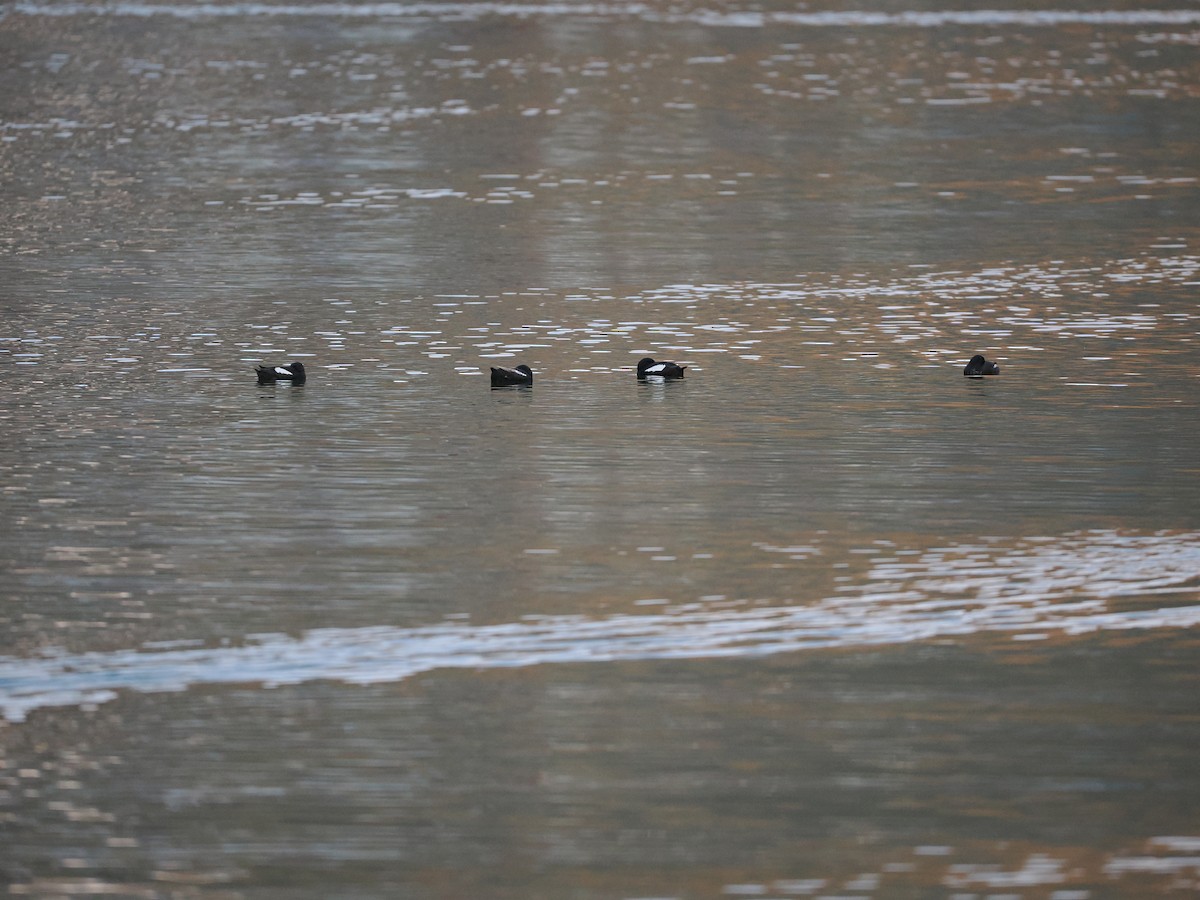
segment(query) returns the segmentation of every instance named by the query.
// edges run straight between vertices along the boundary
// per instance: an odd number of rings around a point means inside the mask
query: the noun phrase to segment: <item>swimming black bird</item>
[[[968,377],[977,378],[987,375],[995,375],[999,374],[999,366],[994,362],[987,361],[983,355],[975,355],[969,362],[965,368],[963,374]]]
[[[491,367],[491,387],[514,386],[533,386],[533,372],[529,366],[522,364],[514,368],[496,367]]]
[[[272,384],[278,381],[289,381],[296,385],[304,384],[306,380],[305,366],[297,361],[285,366],[260,366],[256,368],[256,372],[259,384]]]
[[[648,357],[640,360],[637,366],[637,378],[642,381],[648,377],[654,377],[666,379],[679,379],[684,377],[684,370],[688,367],[678,365],[672,362],[658,362]]]

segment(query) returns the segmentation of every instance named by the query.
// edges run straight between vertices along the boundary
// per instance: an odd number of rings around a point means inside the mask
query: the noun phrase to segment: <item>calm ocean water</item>
[[[12,896],[275,898],[1145,898],[1200,894],[1200,417],[1196,417],[1200,311],[1200,13],[1189,6],[1023,2],[972,10],[906,6],[650,3],[15,3],[0,12],[0,885]],[[682,382],[638,383],[633,368],[644,355],[689,366]],[[488,366],[525,363],[537,372],[533,388],[489,389]],[[303,361],[308,383],[256,385],[254,365]],[[977,352],[999,362],[999,376],[966,380],[961,367]]]

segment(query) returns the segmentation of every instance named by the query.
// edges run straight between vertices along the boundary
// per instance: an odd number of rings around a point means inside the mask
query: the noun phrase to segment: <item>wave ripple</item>
[[[379,627],[312,630],[297,638],[276,634],[254,636],[248,646],[54,655],[35,659],[0,658],[0,711],[10,721],[20,721],[39,707],[105,702],[122,690],[165,692],[206,684],[258,683],[268,687],[325,679],[357,684],[392,682],[439,668],[490,668],[625,660],[748,657],[825,648],[849,649],[996,633],[1025,641],[1097,631],[1193,627],[1200,624],[1200,533],[1135,535],[1099,530],[1055,539],[1032,539],[1007,549],[980,544],[962,544],[877,562],[864,583],[809,605],[711,609],[700,603],[683,604],[645,615],[529,617],[518,622],[479,626],[454,621],[415,628]],[[1167,593],[1188,601],[1165,606],[1147,599]],[[1137,608],[1113,609],[1111,599],[1138,597]]]

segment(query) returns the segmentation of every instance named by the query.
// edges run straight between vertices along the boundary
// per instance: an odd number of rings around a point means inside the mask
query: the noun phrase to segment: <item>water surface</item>
[[[17,3],[0,18],[0,741],[0,877],[14,896],[411,897],[1025,897],[1031,900],[1194,895],[1200,880],[1196,643],[1200,576],[1197,380],[1199,15],[1188,8],[1018,3],[991,10],[651,4],[359,4]],[[306,385],[256,386],[252,366],[295,359],[309,367]],[[643,355],[689,365],[683,382],[638,384],[632,370]],[[533,389],[489,390],[487,367],[523,362],[538,372]],[[999,377],[965,380],[961,368],[976,351],[1000,362]]]

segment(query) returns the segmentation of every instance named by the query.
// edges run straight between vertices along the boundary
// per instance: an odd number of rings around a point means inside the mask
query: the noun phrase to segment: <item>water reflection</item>
[[[0,872],[12,895],[218,893],[245,896],[579,897],[854,896],[1147,896],[1194,889],[1197,518],[1195,379],[1197,13],[1190,10],[1102,9],[848,10],[672,4],[118,4],[12,4],[0,13],[0,632],[0,814],[10,825]],[[256,386],[254,365],[297,359],[309,370],[304,389]],[[536,390],[489,391],[487,367],[523,362],[538,372]],[[684,382],[638,385],[632,367],[644,355],[689,365]],[[974,352],[999,360],[1002,375],[973,384],[961,369]]]
[[[960,365],[978,348],[1004,347],[997,360],[1035,366],[1056,342],[1075,341],[1081,349],[1063,359],[1065,367],[1049,376],[1065,386],[1131,387],[1135,380],[1166,374],[1168,383],[1180,377],[1149,353],[1140,353],[1137,339],[1141,334],[1166,347],[1189,344],[1197,315],[1184,290],[1199,276],[1200,257],[1179,255],[1164,259],[1148,255],[1087,266],[998,266],[973,272],[934,272],[879,278],[867,275],[810,276],[794,284],[682,284],[617,295],[606,289],[547,290],[399,298],[386,303],[328,297],[310,311],[297,310],[286,322],[239,321],[238,310],[214,311],[208,331],[162,324],[116,333],[84,329],[72,342],[57,333],[72,321],[0,336],[0,347],[19,367],[57,366],[98,375],[108,370],[138,375],[146,364],[157,364],[159,373],[183,375],[216,371],[208,362],[224,361],[231,349],[246,364],[280,356],[299,357],[330,370],[365,365],[414,377],[430,374],[429,366],[438,362],[463,374],[478,370],[479,360],[523,357],[549,367],[557,378],[626,370],[637,354],[651,351],[689,355],[695,360],[728,353],[743,361],[793,369],[828,359],[861,363],[881,369]],[[414,351],[423,358],[420,370],[404,365]]]
[[[1155,598],[1170,593],[1192,602],[1200,574],[1200,534],[1136,536],[1094,533],[1007,549],[992,543],[941,548],[915,557],[874,558],[866,585],[840,585],[836,597],[796,606],[763,606],[763,599],[721,599],[669,606],[661,615],[640,614],[594,619],[572,616],[528,616],[520,622],[480,626],[453,623],[410,629],[312,630],[296,641],[282,636],[250,636],[252,646],[236,648],[166,649],[0,661],[0,708],[9,719],[19,721],[39,706],[101,702],[115,696],[114,690],[174,691],[205,684],[258,682],[270,687],[326,677],[358,684],[397,680],[438,668],[486,668],[637,659],[751,656],[792,651],[893,644],[997,632],[1019,641],[1038,641],[1101,630],[1185,628],[1200,624],[1200,604],[1158,606]],[[765,548],[803,560],[813,548]],[[526,548],[525,555],[554,555],[557,549]],[[640,547],[638,552],[661,553],[664,547]],[[1132,609],[1109,605],[1120,598]],[[674,561],[677,557],[658,555],[651,560]]]

